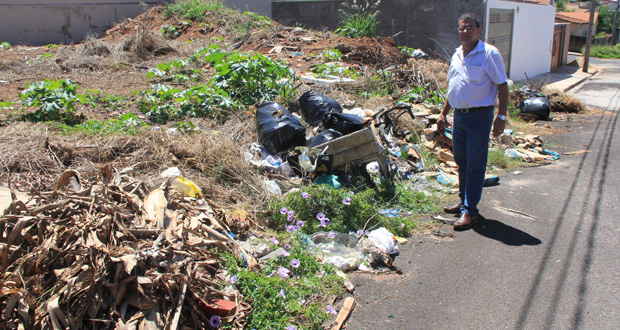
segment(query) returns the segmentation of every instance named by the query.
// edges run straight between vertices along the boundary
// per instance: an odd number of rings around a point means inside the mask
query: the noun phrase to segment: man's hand
[[[445,131],[445,128],[449,126],[448,123],[447,119],[443,113],[439,115],[437,122],[437,129],[442,135]]]
[[[506,122],[505,121],[498,118],[495,118],[495,119],[492,130],[492,134],[494,138],[496,138],[504,132]]]

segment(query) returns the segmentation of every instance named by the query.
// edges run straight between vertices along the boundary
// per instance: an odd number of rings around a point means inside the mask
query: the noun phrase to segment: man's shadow
[[[488,219],[481,217],[480,221],[475,225],[473,226],[472,230],[481,235],[501,242],[507,245],[515,246],[530,245],[538,245],[542,242],[537,238],[525,232],[496,220]]]

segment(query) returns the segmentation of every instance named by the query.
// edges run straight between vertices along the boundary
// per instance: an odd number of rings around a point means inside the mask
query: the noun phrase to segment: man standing
[[[495,137],[501,134],[505,128],[508,97],[507,77],[502,57],[495,47],[479,40],[481,32],[481,26],[476,14],[463,14],[458,21],[458,33],[461,44],[452,57],[448,75],[449,85],[446,103],[438,119],[438,128],[441,133],[448,125],[446,115],[454,108],[453,133],[453,154],[458,167],[460,202],[455,206],[443,208],[446,213],[460,214],[460,218],[454,223],[454,229],[469,229],[476,223],[478,215],[477,205],[481,198],[487,162],[490,129]],[[499,98],[499,114],[494,118],[494,108]]]

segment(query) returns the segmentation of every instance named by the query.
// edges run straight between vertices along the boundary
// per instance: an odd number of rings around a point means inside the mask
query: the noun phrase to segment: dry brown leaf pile
[[[114,169],[109,165],[100,167],[99,181],[85,182],[76,170],[65,171],[55,186],[57,190],[42,192],[27,202],[15,200],[0,218],[0,303],[3,313],[0,317],[0,327],[27,329],[174,329],[178,328],[209,329],[209,317],[218,314],[234,322],[236,328],[242,328],[251,307],[240,301],[236,291],[228,287],[221,257],[216,251],[225,251],[244,258],[250,267],[257,264],[228,233],[247,230],[247,223],[220,209],[212,207],[208,201],[180,196],[173,188],[161,187],[150,191],[140,182]],[[232,310],[220,308],[224,300],[234,301]]]

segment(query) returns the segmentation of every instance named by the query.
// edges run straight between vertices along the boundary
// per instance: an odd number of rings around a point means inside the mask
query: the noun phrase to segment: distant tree
[[[610,9],[608,5],[602,5],[604,6],[600,6],[597,10],[599,14],[597,24],[597,30],[600,31],[610,32],[613,28],[613,23],[615,12],[611,10]]]
[[[556,2],[555,0],[556,11],[558,12],[562,12],[566,11],[566,0],[557,0]]]

